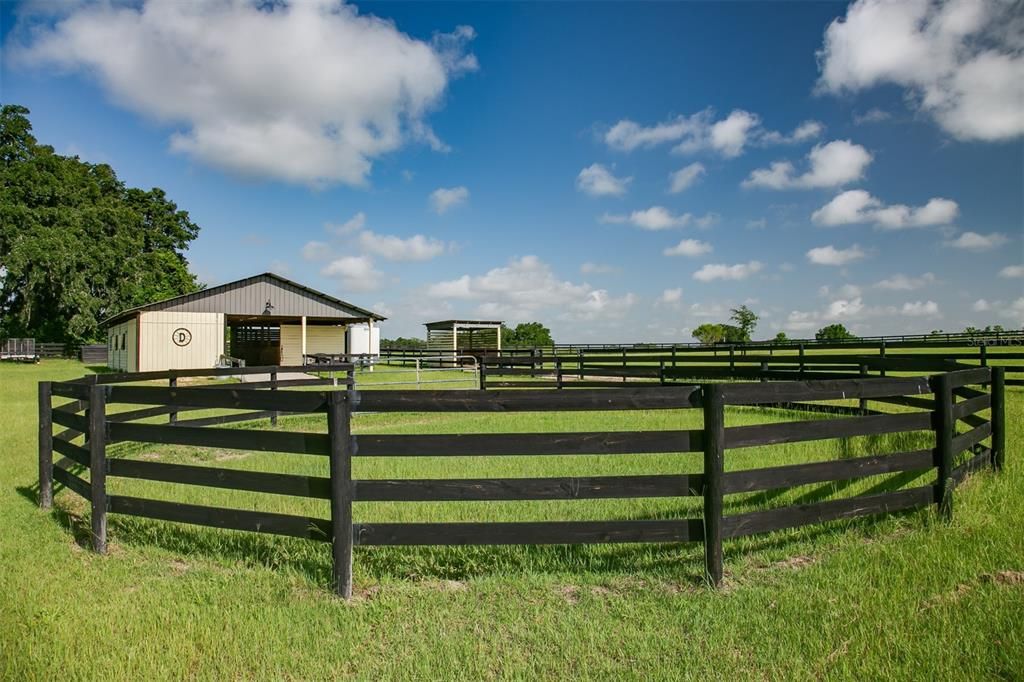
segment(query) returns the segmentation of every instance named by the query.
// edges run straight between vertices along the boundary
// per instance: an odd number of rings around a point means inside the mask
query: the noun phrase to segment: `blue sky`
[[[1024,324],[1024,32],[1010,5],[975,2],[824,3],[359,3],[347,6],[324,0],[260,10],[245,2],[97,4],[2,3],[2,102],[29,106],[37,137],[60,152],[111,165],[130,186],[161,186],[203,229],[188,255],[194,270],[211,285],[269,269],[387,315],[385,336],[420,335],[423,321],[457,316],[545,322],[559,341],[686,341],[697,324],[726,320],[729,308],[746,303],[763,317],[756,336],[806,336],[835,321],[863,334],[958,330],[968,324]]]

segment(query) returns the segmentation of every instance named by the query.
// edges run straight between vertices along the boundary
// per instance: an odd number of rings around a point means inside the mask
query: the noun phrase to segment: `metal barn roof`
[[[272,273],[268,272],[183,295],[124,310],[104,321],[105,327],[135,316],[139,312],[157,311],[180,312],[211,312],[229,315],[246,316],[301,317],[332,318],[351,321],[382,320],[387,318],[372,312]]]

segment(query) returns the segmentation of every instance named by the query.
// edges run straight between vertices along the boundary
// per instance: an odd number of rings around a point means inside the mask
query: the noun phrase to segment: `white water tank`
[[[348,339],[347,343],[348,353],[352,355],[366,355],[379,356],[380,350],[380,329],[376,324],[372,328],[367,324],[356,324],[348,327],[347,333]]]

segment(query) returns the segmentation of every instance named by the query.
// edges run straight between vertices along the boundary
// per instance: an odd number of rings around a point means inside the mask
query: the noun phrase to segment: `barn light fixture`
[[[264,315],[270,315],[274,307],[272,304],[270,299],[269,298],[266,302],[264,311],[263,312]]]

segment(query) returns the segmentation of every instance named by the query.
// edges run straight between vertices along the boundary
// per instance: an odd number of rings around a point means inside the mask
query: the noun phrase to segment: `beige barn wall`
[[[108,367],[119,371],[130,372],[139,371],[136,365],[137,359],[137,320],[132,318],[108,329]]]
[[[161,312],[140,312],[139,334],[140,338],[139,371],[156,371],[170,369],[214,368],[224,351],[224,314],[218,313]],[[191,340],[187,346],[176,346],[171,337],[178,328],[187,329],[191,334]]]
[[[345,326],[317,326],[307,325],[306,330],[307,343],[306,348],[306,354],[322,353],[333,354],[341,354],[345,352]],[[294,366],[302,365],[302,348],[301,325],[286,325],[282,324],[280,328],[281,358],[281,365]]]

